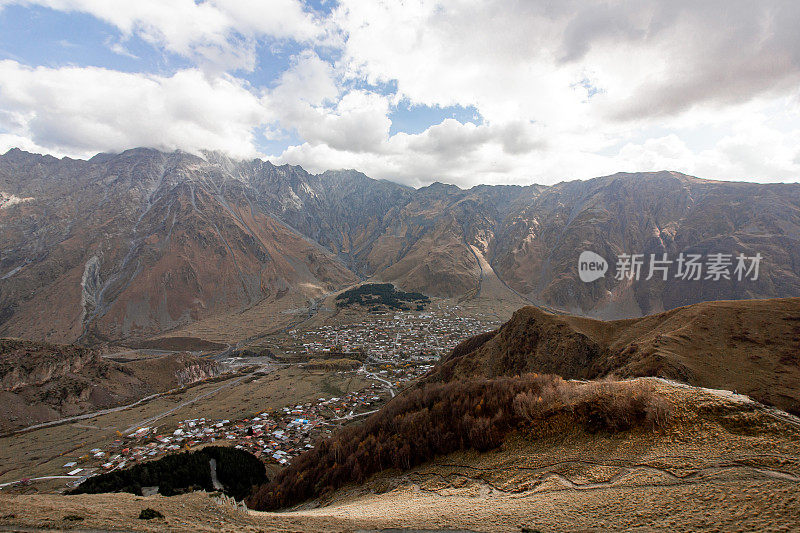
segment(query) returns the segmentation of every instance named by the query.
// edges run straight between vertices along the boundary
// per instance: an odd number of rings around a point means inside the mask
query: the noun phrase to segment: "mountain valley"
[[[635,527],[724,524],[758,529],[782,526],[797,510],[800,410],[800,184],[763,185],[704,180],[673,172],[622,174],[545,186],[478,186],[467,190],[439,183],[415,189],[344,170],[315,175],[293,166],[234,160],[213,151],[197,154],[136,149],[83,161],[11,151],[0,157],[0,320],[4,417],[0,442],[0,526],[58,529],[67,515],[91,529],[203,531],[219,528],[334,531],[413,527],[484,530],[489,515],[495,531]],[[148,462],[217,445],[232,446],[264,463],[268,480],[245,498],[249,510],[221,495],[130,484],[131,494],[59,494],[101,473],[147,472]],[[620,254],[761,256],[760,271],[750,279],[604,275],[584,283],[577,258],[588,249],[613,266]],[[165,516],[148,523],[135,518],[146,505]],[[667,503],[699,494],[698,505],[678,508]],[[203,468],[187,477],[217,488]],[[122,511],[90,513],[94,505]],[[570,516],[549,512],[556,505]]]
[[[4,241],[0,246],[0,334],[53,342],[100,342],[147,338],[220,319],[235,328],[238,315],[271,316],[300,307],[313,308],[317,300],[367,280],[390,282],[405,290],[456,301],[479,299],[501,304],[504,319],[526,302],[565,312],[607,319],[633,318],[702,301],[800,296],[800,268],[794,259],[800,254],[800,184],[763,185],[703,180],[673,172],[622,174],[549,186],[479,186],[466,190],[438,183],[418,189],[371,179],[355,171],[331,171],[315,176],[298,167],[277,167],[261,160],[237,161],[212,151],[199,155],[137,148],[120,154],[100,154],[87,161],[31,154],[15,149],[0,157],[0,192],[26,201],[4,202],[0,215]],[[580,283],[576,273],[578,254],[591,249],[613,263],[617,254],[739,254],[764,256],[759,278],[752,280],[616,279],[610,275],[592,283]]]

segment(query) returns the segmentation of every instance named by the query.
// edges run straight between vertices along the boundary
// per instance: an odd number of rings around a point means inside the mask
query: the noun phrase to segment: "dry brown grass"
[[[636,426],[654,427],[665,422],[668,414],[668,404],[659,398],[651,383],[582,383],[565,381],[557,376],[529,374],[524,376],[469,380],[457,382],[426,384],[407,391],[393,400],[362,425],[345,428],[329,440],[317,443],[316,447],[302,455],[270,483],[260,488],[247,502],[251,508],[262,510],[283,508],[332,491],[350,482],[362,483],[369,475],[391,468],[403,470],[461,449],[489,450],[500,445],[509,432],[516,429],[531,429],[555,416],[568,416],[576,426],[592,433],[625,431]]]
[[[797,354],[800,343],[800,298],[705,302],[637,319],[604,322],[581,317],[554,315],[533,307],[522,308],[494,334],[475,337],[460,344],[429,378],[444,381],[480,376],[492,377],[530,372],[551,373],[574,379],[595,379],[612,374],[624,377],[664,377],[703,387],[738,391],[758,401],[796,414],[800,413],[800,367]]]
[[[532,391],[520,393],[514,398],[513,407],[516,415],[532,424],[557,413],[569,412],[575,414],[584,424],[588,431],[595,432],[605,429],[616,431],[628,429],[643,422],[648,427],[664,426],[668,420],[670,408],[668,402],[656,393],[653,383],[644,381],[635,381],[623,382],[605,381],[582,383],[554,380],[545,384],[537,394]]]

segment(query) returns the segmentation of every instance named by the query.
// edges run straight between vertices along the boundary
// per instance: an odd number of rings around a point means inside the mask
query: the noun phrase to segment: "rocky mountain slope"
[[[491,253],[493,268],[510,286],[542,303],[577,314],[585,314],[607,319],[640,316],[702,301],[733,299],[797,296],[800,289],[797,262],[800,257],[800,184],[765,185],[704,180],[672,172],[619,174],[582,182],[562,183],[546,190],[509,215],[493,243]],[[701,255],[704,259],[713,253],[764,257],[758,280],[707,279],[705,270],[699,280],[675,279],[676,265],[672,265],[665,282],[657,271],[649,281],[646,263],[639,280],[616,280],[610,275],[591,283],[579,283],[576,268],[577,256],[584,250],[592,250],[608,260],[612,269],[618,253],[654,255],[676,261],[680,253]]]
[[[215,152],[196,155],[137,149],[118,154],[100,154],[87,161],[31,154],[13,149],[0,159],[0,334],[64,342],[147,337],[214,316],[232,317],[259,306],[280,309],[296,308],[367,278],[395,283],[399,288],[441,297],[509,299],[601,318],[635,317],[705,300],[800,296],[800,184],[765,185],[709,181],[670,172],[622,174],[552,186],[478,186],[468,190],[438,183],[419,189],[371,179],[355,171],[331,171],[315,176],[295,166],[276,166],[262,160],[235,161]],[[668,254],[674,260],[679,253],[763,255],[759,280],[614,279],[611,273],[589,284],[578,280],[577,258],[585,248],[600,254],[613,265],[617,253]]]
[[[148,395],[169,390],[173,388],[218,375],[222,368],[214,362],[184,353],[171,354],[122,364],[102,358],[97,350],[75,345],[58,345],[14,339],[0,339],[0,434],[40,423],[134,402]]]
[[[800,415],[800,298],[768,300],[724,301],[701,303],[641,318],[606,322],[582,317],[553,315],[531,306],[521,309],[499,330],[466,340],[447,357],[429,378],[434,381],[448,381],[479,376],[511,376],[527,372],[550,373],[573,379],[595,379],[609,376],[626,377],[649,376],[668,378],[702,387],[737,391],[762,402]]]
[[[16,152],[5,155],[0,163],[0,189],[27,190],[34,199],[2,211],[3,236],[2,271],[2,331],[37,338],[67,341],[148,336],[214,314],[279,300],[294,292],[304,300],[356,282],[358,278],[327,250],[269,213],[270,198],[259,198],[257,189],[232,176],[222,162],[212,163],[182,153],[165,154],[152,150],[135,150],[116,156],[101,155],[89,161],[59,160]],[[268,166],[272,182],[291,181],[296,170]],[[288,193],[281,199],[292,201]]]

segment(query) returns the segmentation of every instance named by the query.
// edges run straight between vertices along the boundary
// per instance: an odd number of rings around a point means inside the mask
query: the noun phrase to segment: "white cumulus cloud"
[[[299,0],[142,0],[136,3],[105,0],[0,0],[0,4],[42,5],[65,12],[89,13],[119,29],[123,40],[108,45],[125,54],[125,37],[136,35],[160,49],[188,58],[196,67],[161,75],[128,73],[78,66],[40,67],[5,60],[0,66],[0,145],[19,144],[72,155],[144,145],[168,148],[225,150],[234,155],[256,155],[263,132],[290,131],[300,140],[273,159],[320,171],[331,168],[357,168],[372,176],[418,185],[440,180],[466,186],[482,183],[550,183],[623,171],[674,170],[721,179],[797,180],[800,175],[800,6],[795,0],[669,0],[560,0],[405,0],[340,0],[327,16]],[[421,124],[416,133],[392,133],[392,117],[401,102],[412,109],[474,108],[481,119],[467,124],[448,118]],[[251,87],[242,73],[272,60],[258,43],[291,40],[294,58],[273,77]]]
[[[307,42],[323,39],[327,33],[323,23],[297,0],[210,0],[199,2],[191,0],[5,0],[1,4],[38,5],[61,11],[87,13],[116,27],[126,37],[134,35],[166,50],[195,60],[203,67],[219,70],[245,69],[252,70],[256,61],[254,44],[256,39],[266,37]]]
[[[251,156],[255,154],[253,130],[268,118],[260,98],[239,80],[226,76],[209,78],[198,70],[183,70],[167,77],[119,72],[91,67],[31,68],[10,60],[0,61],[0,128],[6,131],[6,140],[23,137],[48,151],[73,155],[90,155],[99,151],[119,151],[140,145],[170,150],[181,149],[197,151],[203,149],[221,150],[239,156]]]

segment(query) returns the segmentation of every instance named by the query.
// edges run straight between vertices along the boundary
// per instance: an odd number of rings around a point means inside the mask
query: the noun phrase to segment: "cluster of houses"
[[[142,461],[156,459],[168,453],[191,449],[208,444],[228,444],[252,453],[266,462],[285,464],[304,451],[313,447],[314,441],[331,433],[334,428],[348,421],[374,412],[387,396],[385,386],[379,382],[363,389],[349,393],[341,397],[319,398],[315,401],[274,410],[266,410],[252,417],[239,420],[198,418],[180,421],[176,427],[142,427],[125,436],[121,434],[104,449],[97,448],[75,460],[67,462],[64,466],[69,476],[86,476],[96,472],[106,472],[123,468]],[[398,383],[406,378],[397,376]]]
[[[391,317],[373,318],[367,321],[337,326],[326,325],[305,331],[291,330],[281,350],[289,354],[316,356],[330,351],[363,352],[372,359],[389,360],[434,361],[466,338],[498,327],[500,322],[460,316],[456,306],[434,312],[400,312]]]
[[[385,380],[389,383],[392,388],[398,388],[405,382],[419,378],[433,368],[434,364],[429,364],[399,361],[394,362],[388,361],[375,361],[359,369],[359,373],[364,373],[370,376]]]
[[[357,372],[375,381],[372,385],[339,397],[319,398],[313,402],[260,412],[251,417],[239,420],[195,418],[179,422],[176,427],[142,427],[127,435],[120,434],[106,449],[96,449],[64,465],[66,475],[84,478],[96,472],[111,471],[182,450],[188,450],[211,443],[225,443],[250,452],[266,462],[286,464],[303,452],[313,447],[316,440],[329,435],[335,427],[373,412],[405,382],[418,378],[431,369],[435,360],[465,338],[495,328],[500,323],[458,316],[458,306],[446,310],[440,306],[438,312],[404,312],[388,317],[342,326],[324,326],[308,331],[291,330],[282,347],[284,353],[316,356],[328,352],[361,354],[363,363]]]

